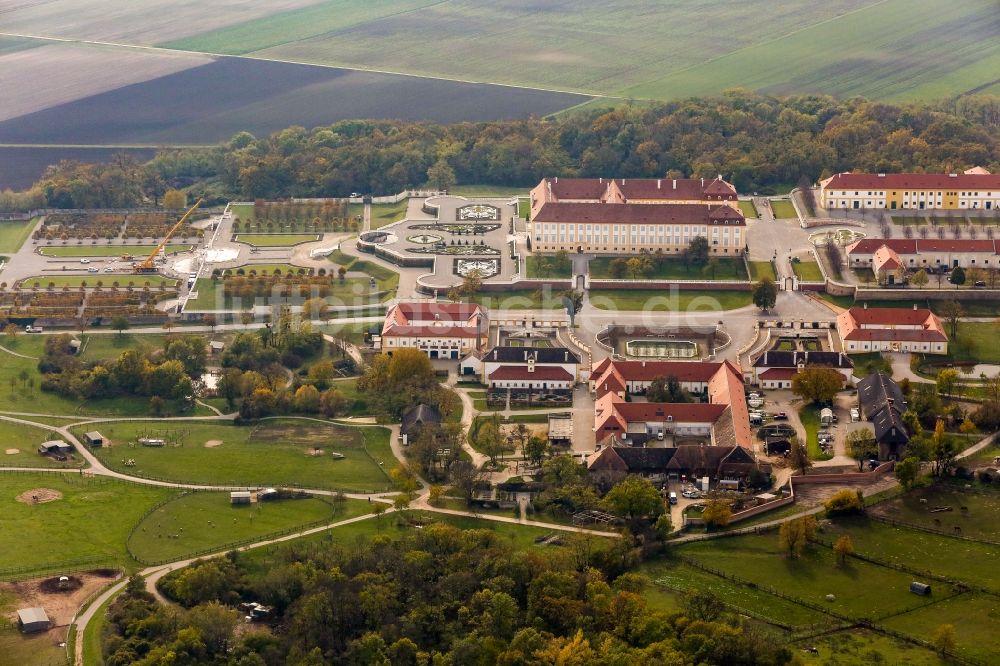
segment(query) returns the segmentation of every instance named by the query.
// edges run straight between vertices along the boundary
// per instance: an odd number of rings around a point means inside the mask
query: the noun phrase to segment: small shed
[[[252,493],[248,491],[232,491],[230,494],[232,505],[236,505],[251,504]]]
[[[831,425],[834,420],[834,415],[832,409],[827,407],[822,409],[820,413],[820,423],[823,425]]]
[[[407,435],[410,440],[414,439],[421,428],[427,425],[439,425],[441,422],[441,416],[437,409],[429,405],[421,403],[417,405],[403,415],[400,430],[401,434]]]
[[[931,586],[927,584],[915,581],[910,583],[909,591],[915,594],[922,596],[927,596],[931,595]]]
[[[41,608],[36,607],[34,608],[19,609],[17,613],[20,630],[24,633],[34,633],[46,631],[50,628],[50,621],[45,611]]]
[[[573,429],[573,424],[572,415],[567,413],[561,413],[557,414],[550,414],[547,419],[548,423],[548,439],[551,445],[567,446],[571,445]]]
[[[84,439],[87,445],[93,448],[99,448],[103,447],[104,441],[103,435],[97,431],[85,432]]]
[[[53,440],[42,443],[38,448],[38,452],[43,455],[70,454],[73,450],[73,446],[62,440]]]
[[[212,355],[216,355],[220,354],[224,351],[225,347],[225,343],[222,341],[216,341],[214,340],[209,342],[209,350]]]
[[[773,456],[779,455],[784,456],[789,454],[791,450],[791,443],[788,438],[780,437],[767,437],[765,440],[764,450],[766,455]]]
[[[155,438],[140,438],[138,441],[141,446],[148,447],[152,447],[157,448],[165,446],[165,442],[163,439]]]

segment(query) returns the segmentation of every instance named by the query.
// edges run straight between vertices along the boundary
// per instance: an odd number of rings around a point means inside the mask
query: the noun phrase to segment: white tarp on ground
[[[224,248],[220,249],[211,249],[206,252],[205,259],[205,263],[221,263],[234,260],[238,257],[239,250],[235,248]]]

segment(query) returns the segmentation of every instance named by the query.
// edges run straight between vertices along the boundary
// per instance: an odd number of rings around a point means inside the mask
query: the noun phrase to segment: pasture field
[[[85,461],[77,453],[72,460],[61,462],[49,457],[38,454],[37,447],[44,441],[63,439],[58,433],[43,426],[36,427],[4,420],[0,420],[0,466],[9,467],[46,467],[61,468],[80,467],[85,465]]]
[[[30,634],[22,634],[14,625],[0,629],[0,651],[6,663],[15,664],[19,666],[48,666],[65,663],[66,657],[66,648],[60,646],[48,633]]]
[[[590,289],[589,296],[591,304],[598,309],[611,310],[646,311],[722,311],[736,309],[750,305],[752,302],[751,291],[705,290],[681,290],[664,296],[662,291],[635,289],[628,290]]]
[[[655,261],[652,270],[635,278],[626,272],[625,279],[654,280],[709,280],[714,281],[747,280],[748,276],[742,258],[716,257],[717,264],[714,275],[707,266],[703,268],[685,265],[680,259],[670,258],[660,261],[658,266]],[[592,279],[611,279],[610,265],[615,257],[599,257],[589,261],[589,270]]]
[[[24,243],[39,220],[36,218],[26,222],[16,221],[8,221],[0,222],[0,252],[12,254],[18,251]]]
[[[51,285],[57,288],[67,287],[72,288],[86,287],[105,286],[110,286],[116,281],[124,287],[133,282],[136,287],[148,286],[153,289],[161,286],[170,287],[176,287],[178,280],[154,274],[143,275],[99,272],[76,275],[62,275],[54,274],[28,277],[21,281],[22,287],[26,288],[30,287],[45,288]]]
[[[317,234],[239,234],[235,237],[237,241],[260,247],[281,247],[294,245],[299,243],[308,242],[319,240],[321,236]]]
[[[198,492],[184,494],[162,505],[146,516],[129,538],[128,549],[134,558],[142,562],[172,561],[226,547],[232,544],[260,540],[268,536],[320,521],[336,521],[370,512],[370,505],[367,501],[353,500],[336,501],[317,497],[260,502],[249,505],[231,505],[229,492]]]
[[[77,245],[73,246],[45,246],[41,248],[40,255],[51,257],[119,257],[126,254],[145,257],[149,255],[156,247],[155,245],[140,245],[130,246],[108,245]],[[172,254],[190,250],[193,246],[185,244],[169,244],[165,249],[167,254]]]
[[[908,587],[913,575],[853,559],[846,567],[839,567],[831,549],[815,545],[807,547],[799,559],[789,559],[780,551],[777,531],[771,531],[760,535],[741,536],[685,545],[680,552],[706,566],[734,575],[763,587],[776,589],[794,598],[829,607],[832,611],[855,618],[889,616],[927,604],[927,600],[910,593]],[[937,585],[935,599],[947,597],[951,593],[945,585]],[[833,602],[824,600],[827,594],[835,594]]]
[[[41,571],[56,565],[95,561],[127,561],[125,544],[130,530],[154,504],[176,493],[169,489],[136,485],[108,479],[86,478],[75,475],[14,473],[0,475],[0,500],[4,508],[4,529],[0,531],[0,572],[23,569]],[[18,495],[40,488],[55,490],[62,495],[61,499],[32,505],[15,500]]]
[[[953,532],[957,525],[963,536],[1000,542],[1000,522],[996,518],[1000,513],[1000,492],[988,490],[969,491],[957,484],[944,483],[913,490],[895,499],[879,504],[875,510],[880,515],[892,520],[915,525],[923,528]],[[931,508],[949,506],[954,510],[946,512],[931,513]],[[960,510],[961,506],[967,507],[967,513]]]
[[[265,421],[253,427],[201,422],[166,423],[151,421],[125,422],[102,424],[100,429],[113,445],[93,451],[107,467],[129,474],[165,480],[207,484],[278,486],[289,486],[350,491],[382,491],[391,489],[386,473],[396,464],[388,444],[389,431],[382,428],[352,428],[319,421],[283,419]],[[143,447],[135,443],[139,437],[161,437],[168,443],[162,448]],[[93,427],[81,427],[73,431],[79,436]],[[334,458],[334,452],[341,454],[344,458]]]
[[[1000,547],[972,541],[951,538],[859,518],[860,519],[837,520],[819,536],[825,541],[834,542],[842,534],[849,534],[857,552],[871,558],[921,571],[927,571],[957,581],[1000,591],[1000,580],[996,572],[996,563],[1000,554]],[[978,517],[968,519],[977,522],[995,522],[995,517],[981,513]]]
[[[885,619],[882,623],[890,628],[924,640],[932,636],[936,628],[943,624],[952,624],[955,629],[956,647],[958,654],[989,664],[996,664],[1000,658],[1000,644],[996,639],[997,628],[1000,624],[1000,596],[965,593],[926,607]]]
[[[797,217],[797,214],[793,204],[788,200],[776,200],[770,202],[770,205],[775,217],[778,219],[793,219]]]
[[[812,647],[818,648],[816,653],[802,651],[796,653],[803,663],[813,666],[824,666],[832,664],[904,664],[908,666],[944,666],[947,662],[931,650],[886,635],[863,629],[850,629],[801,640],[792,646],[801,648]]]
[[[138,416],[150,414],[149,399],[140,397],[123,397],[82,401],[63,397],[57,394],[40,390],[42,376],[39,372],[37,358],[43,354],[45,337],[20,335],[14,339],[6,338],[0,343],[5,348],[28,357],[15,356],[0,349],[0,410],[62,416],[90,415],[95,416]],[[165,414],[173,413],[176,406],[168,400]],[[23,371],[29,379],[27,386],[20,376]]]

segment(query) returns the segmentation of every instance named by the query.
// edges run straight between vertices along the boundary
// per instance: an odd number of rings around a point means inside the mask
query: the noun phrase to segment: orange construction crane
[[[143,262],[132,265],[136,273],[149,273],[156,272],[155,261],[157,255],[167,244],[171,238],[185,222],[188,218],[200,205],[203,201],[203,197],[199,199],[170,230],[163,239]]]

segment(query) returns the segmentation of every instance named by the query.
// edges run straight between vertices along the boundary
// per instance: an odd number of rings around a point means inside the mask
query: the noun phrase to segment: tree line
[[[103,166],[64,162],[49,168],[28,196],[1,195],[0,204],[16,207],[42,199],[53,207],[128,206],[158,202],[168,189],[189,188],[213,202],[230,198],[343,197],[353,192],[384,194],[418,186],[449,187],[460,183],[531,187],[544,176],[583,177],[725,177],[742,192],[767,191],[802,181],[809,182],[840,171],[898,172],[903,171],[951,172],[979,164],[994,171],[1000,167],[1000,97],[972,96],[944,102],[895,104],[812,95],[777,98],[734,89],[719,96],[644,106],[626,105],[610,110],[586,110],[554,118],[451,124],[392,121],[350,120],[316,128],[290,127],[263,138],[242,132],[214,149],[168,149],[143,166],[124,155]]]

